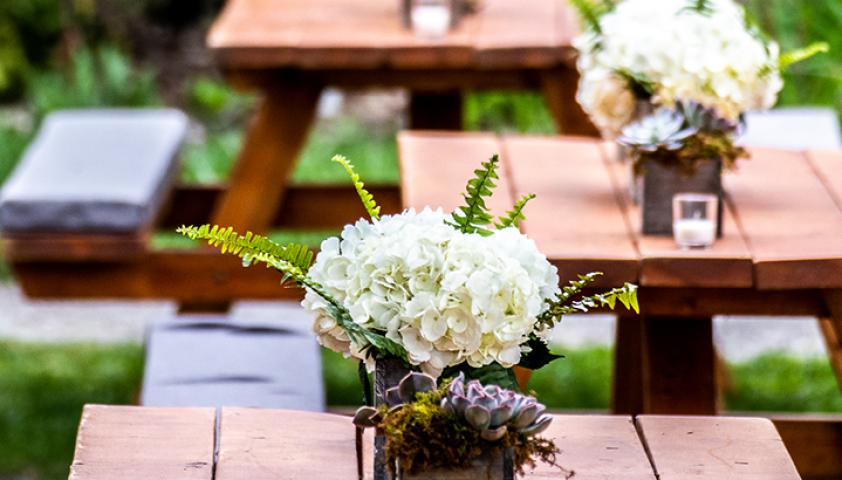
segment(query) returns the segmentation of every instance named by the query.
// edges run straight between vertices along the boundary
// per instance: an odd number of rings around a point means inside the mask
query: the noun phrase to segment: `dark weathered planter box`
[[[672,235],[672,228],[673,220],[672,207],[673,195],[680,193],[706,193],[715,195],[719,198],[717,218],[717,237],[721,237],[722,230],[723,195],[721,178],[722,170],[722,164],[720,159],[699,161],[694,175],[688,177],[682,174],[677,168],[655,161],[647,161],[644,165],[642,192],[642,230],[643,234],[662,235]]]
[[[385,436],[377,431],[374,438],[374,480],[514,480],[513,453],[507,450],[504,454],[479,458],[470,468],[447,470],[443,469],[409,474],[399,471],[396,478],[391,475],[388,466],[385,461]],[[401,360],[390,358],[377,360],[374,377],[375,403],[379,405],[385,403],[385,392],[390,388],[396,386],[409,371]],[[357,455],[363,455],[359,450]]]
[[[455,470],[445,470],[441,469],[422,472],[415,474],[399,474],[398,480],[514,480],[513,455],[510,450],[502,454],[498,454],[493,456],[487,456],[477,459],[471,467]]]

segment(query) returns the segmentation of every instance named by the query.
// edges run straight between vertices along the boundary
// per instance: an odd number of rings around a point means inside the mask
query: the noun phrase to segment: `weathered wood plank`
[[[630,173],[628,164],[616,160],[613,145],[602,144],[604,154],[612,179],[619,195],[641,257],[640,285],[663,287],[751,287],[753,283],[753,267],[750,252],[730,209],[725,208],[723,222],[723,235],[711,248],[686,250],[678,248],[673,238],[668,236],[643,235],[641,206],[632,203],[629,192]]]
[[[357,478],[357,466],[355,448],[355,430],[349,417],[295,411],[231,408],[223,408],[221,417],[218,460],[215,480],[311,479],[328,480],[345,480]]]
[[[756,288],[764,289],[842,288],[842,212],[804,155],[800,153],[766,149],[754,149],[751,161],[742,162],[738,171],[724,177],[725,188],[735,208],[738,221],[748,242],[754,260]]]
[[[782,440],[771,421],[759,418],[718,417],[714,418],[692,417],[669,417],[644,415],[637,417],[636,421],[643,440],[646,444],[654,466],[661,480],[706,479],[796,480],[801,478],[787,452]]]
[[[215,410],[207,408],[151,408],[87,405],[84,409],[79,429],[74,460],[70,468],[70,480],[112,480],[116,478],[131,480],[165,479],[178,480],[209,480],[213,479],[215,420]]]
[[[564,139],[536,137],[505,137],[504,146],[516,199],[526,193],[534,193],[538,196],[526,208],[526,219],[521,228],[553,262],[558,268],[562,280],[575,279],[577,274],[600,270],[606,274],[600,281],[601,285],[615,285],[637,280],[638,256],[604,165],[598,145],[590,140]]]
[[[442,208],[445,212],[449,212],[464,204],[463,194],[468,180],[474,176],[474,170],[480,167],[480,163],[486,161],[494,154],[500,154],[499,178],[494,195],[486,202],[494,215],[501,215],[512,206],[511,183],[505,167],[507,160],[501,144],[495,135],[482,133],[471,134],[436,132],[402,132],[398,137],[399,158],[400,162],[402,202],[405,208],[411,207],[419,210],[425,207]]]
[[[655,479],[653,471],[630,417],[624,416],[566,415],[556,415],[549,429],[543,435],[554,440],[561,452],[557,457],[559,464],[565,469],[575,472],[574,478],[578,480],[601,480],[605,479],[634,480]],[[526,475],[527,479],[559,479],[566,477],[558,468],[539,464],[535,471]]]
[[[385,65],[401,68],[419,68],[432,65],[443,67],[479,66],[492,67],[504,65],[525,67],[555,65],[563,58],[569,58],[569,34],[558,36],[553,14],[556,8],[570,8],[560,1],[530,0],[518,3],[518,9],[510,10],[507,0],[487,0],[479,14],[465,18],[458,28],[439,40],[420,39],[403,27],[398,10],[399,2],[388,0],[335,0],[316,7],[310,0],[231,0],[226,6],[208,35],[208,45],[215,51],[220,62],[226,67],[273,68],[292,67],[315,68],[372,68]],[[522,20],[497,29],[498,41],[483,35],[476,39],[474,34],[482,23],[488,29],[510,18],[513,12]],[[477,48],[483,44],[489,51],[503,55],[482,55]],[[541,17],[550,9],[550,18]]]

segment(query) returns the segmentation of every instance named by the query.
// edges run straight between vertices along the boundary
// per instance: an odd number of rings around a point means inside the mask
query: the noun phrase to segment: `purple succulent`
[[[449,386],[446,396],[442,401],[442,407],[448,409],[466,421],[470,425],[479,431],[482,438],[489,441],[500,440],[509,430],[528,435],[535,435],[544,431],[552,421],[552,417],[544,414],[546,407],[538,402],[534,397],[522,395],[514,391],[503,389],[495,385],[484,386],[477,380],[465,381],[464,374],[460,373]]]
[[[407,403],[415,401],[417,394],[435,390],[437,386],[435,378],[425,374],[417,372],[410,372],[401,380],[397,386],[386,390],[385,395],[386,404],[391,408],[395,408]],[[376,427],[382,420],[382,416],[380,412],[377,408],[369,406],[362,406],[356,412],[352,423],[361,428]]]

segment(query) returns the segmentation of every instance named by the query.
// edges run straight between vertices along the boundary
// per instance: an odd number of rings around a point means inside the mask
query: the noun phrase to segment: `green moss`
[[[552,465],[556,464],[555,454],[559,452],[553,441],[545,438],[528,436],[515,432],[509,432],[498,442],[490,442],[482,439],[479,432],[468,425],[455,414],[440,406],[447,387],[446,383],[437,390],[417,395],[415,402],[391,409],[382,406],[383,421],[380,426],[386,438],[386,462],[393,470],[398,464],[402,471],[413,473],[441,469],[467,468],[482,457],[501,455],[507,449],[512,449],[514,456],[514,465],[517,472],[522,474],[526,467],[534,468],[536,459]]]

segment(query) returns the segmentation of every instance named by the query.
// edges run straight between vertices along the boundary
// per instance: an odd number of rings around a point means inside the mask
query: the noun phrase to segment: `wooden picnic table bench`
[[[213,409],[194,409],[121,407],[89,405],[85,407],[78,433],[76,451],[69,478],[75,480],[153,479],[230,480],[237,479],[260,480],[349,480],[357,478],[354,428],[349,417],[287,410],[223,408],[218,416]],[[557,459],[560,465],[575,472],[574,479],[660,480],[794,480],[800,477],[774,426],[769,420],[757,418],[643,416],[557,415],[545,435],[553,439],[561,451]],[[556,468],[541,465],[524,479],[564,479],[565,473]]]

